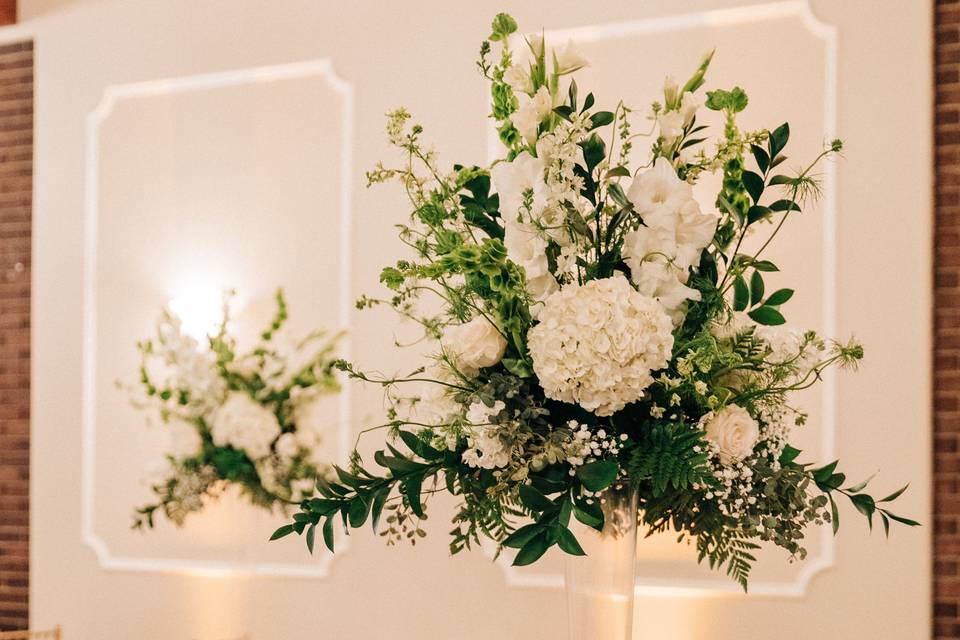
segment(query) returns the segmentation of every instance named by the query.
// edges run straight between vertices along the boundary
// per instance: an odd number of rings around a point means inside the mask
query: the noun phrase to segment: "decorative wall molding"
[[[97,292],[96,288],[99,203],[99,131],[119,102],[131,99],[202,91],[300,78],[322,78],[339,97],[343,114],[341,124],[339,271],[339,322],[342,328],[348,327],[351,305],[351,261],[353,117],[353,86],[337,75],[330,59],[317,59],[298,62],[107,86],[100,101],[87,118],[86,127],[85,219],[84,225],[82,417],[81,506],[82,541],[93,550],[101,566],[109,570],[178,573],[194,575],[237,576],[324,577],[335,557],[324,549],[318,561],[310,564],[228,561],[176,558],[149,558],[115,555],[95,529],[96,419]],[[349,454],[351,439],[351,395],[348,385],[339,394],[338,456],[345,462]],[[339,351],[345,359],[350,357],[349,335],[340,342]],[[350,545],[345,538],[337,555],[341,555]]]
[[[837,105],[838,35],[836,27],[820,20],[814,13],[809,0],[788,0],[758,4],[547,31],[544,37],[555,42],[571,40],[581,44],[641,35],[699,28],[721,28],[795,17],[815,37],[823,42],[825,56],[823,116],[826,140],[836,138]],[[833,278],[837,264],[836,231],[836,175],[834,163],[826,163],[824,170],[823,224],[822,231],[823,265],[822,325],[825,335],[836,335],[836,284]],[[834,565],[835,557],[834,540],[830,526],[820,528],[820,552],[806,559],[795,580],[788,582],[751,582],[750,595],[789,597],[804,597],[814,576]],[[637,576],[636,594],[681,597],[701,597],[724,593],[742,593],[738,584],[716,580],[668,580]],[[834,459],[836,434],[836,383],[833,371],[826,371],[823,380],[821,451],[824,459]],[[565,578],[560,574],[534,574],[513,568],[505,556],[500,556],[496,562],[503,570],[507,584],[514,587],[563,588]],[[495,127],[488,129],[488,156],[491,161],[495,159],[500,144]]]

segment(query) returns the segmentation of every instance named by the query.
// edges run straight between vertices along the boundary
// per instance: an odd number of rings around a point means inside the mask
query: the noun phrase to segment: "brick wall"
[[[0,630],[26,628],[28,620],[29,509],[30,298],[33,108],[33,46],[31,42],[0,45]]]

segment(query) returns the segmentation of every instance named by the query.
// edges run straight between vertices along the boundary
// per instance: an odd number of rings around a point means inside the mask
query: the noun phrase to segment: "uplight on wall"
[[[168,304],[170,311],[180,318],[183,332],[204,344],[208,336],[217,333],[222,317],[227,288],[208,285],[194,285],[172,298]],[[231,307],[234,311],[240,306],[235,297],[231,302]]]

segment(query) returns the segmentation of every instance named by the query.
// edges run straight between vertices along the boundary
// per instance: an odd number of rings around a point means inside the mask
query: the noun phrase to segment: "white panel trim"
[[[338,320],[343,330],[350,326],[352,213],[353,87],[337,75],[330,59],[316,59],[298,62],[108,86],[100,101],[86,119],[86,153],[84,241],[82,410],[81,441],[81,529],[83,542],[94,551],[101,567],[111,570],[176,573],[199,575],[322,577],[327,575],[335,556],[324,549],[318,562],[300,564],[167,558],[147,558],[115,555],[95,529],[96,371],[96,286],[99,185],[99,130],[118,102],[129,99],[200,91],[298,78],[320,77],[340,97],[342,109],[341,147],[339,297],[340,310]],[[339,394],[338,454],[341,461],[347,460],[351,447],[351,392],[346,384]],[[350,358],[350,339],[348,333],[340,343],[339,354],[345,358]],[[348,539],[344,539],[336,555],[341,555],[349,546]]]
[[[830,141],[836,137],[837,107],[838,34],[835,26],[823,22],[814,14],[809,0],[788,0],[759,4],[548,31],[544,35],[552,41],[572,40],[583,43],[647,34],[707,27],[715,28],[796,17],[809,32],[824,43],[825,53],[824,84],[824,114],[825,134]],[[825,166],[822,234],[823,250],[823,332],[830,337],[836,333],[836,284],[833,276],[837,268],[836,225],[836,163],[828,162]],[[814,576],[832,567],[835,561],[835,546],[831,528],[827,526],[820,528],[821,547],[818,554],[805,560],[803,568],[792,582],[751,582],[750,595],[800,597],[805,595]],[[738,584],[700,579],[669,580],[637,576],[636,594],[647,596],[700,597],[726,593],[743,593]],[[835,453],[836,427],[836,381],[833,372],[826,371],[823,382],[821,446],[825,460],[832,460]],[[496,562],[502,568],[508,586],[543,588],[564,588],[564,576],[560,574],[530,574],[516,570],[502,554]],[[496,158],[500,143],[495,128],[488,129],[488,156],[491,162]]]

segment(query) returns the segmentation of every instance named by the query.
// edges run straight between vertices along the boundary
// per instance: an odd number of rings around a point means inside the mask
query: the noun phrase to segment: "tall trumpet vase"
[[[605,520],[603,530],[599,532],[578,522],[575,527],[571,525],[586,554],[586,556],[566,556],[565,576],[568,610],[569,640],[630,640],[632,636],[637,530],[638,493],[628,485],[618,485],[605,490],[599,497]]]

